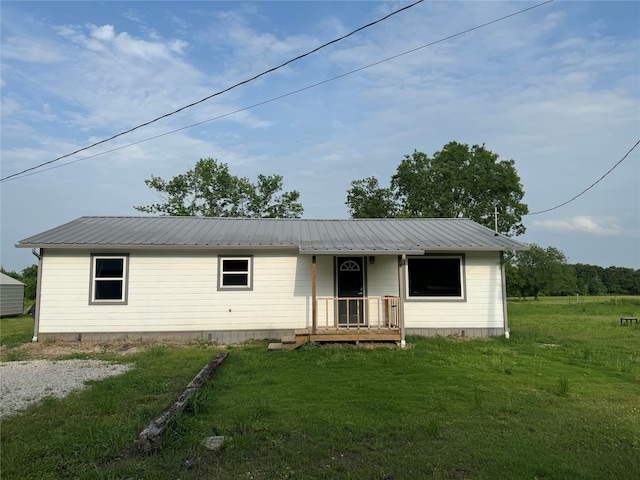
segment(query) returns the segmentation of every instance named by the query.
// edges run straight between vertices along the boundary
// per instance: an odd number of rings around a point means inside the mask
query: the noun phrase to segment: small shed
[[[19,315],[23,313],[24,303],[24,296],[25,284],[5,274],[0,272],[0,317]]]

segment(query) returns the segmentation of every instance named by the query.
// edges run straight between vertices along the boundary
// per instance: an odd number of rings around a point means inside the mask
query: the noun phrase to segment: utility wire
[[[542,3],[532,6],[468,29],[389,57],[350,71],[301,88],[224,114],[160,134],[84,157],[62,164],[30,173],[26,173],[55,162],[110,140],[127,132],[115,136],[74,152],[6,177],[0,180],[4,181],[18,177],[31,176],[46,171],[75,163],[136,145],[223,118],[260,106],[267,104],[342,78],[394,59],[401,57],[471,32],[528,11],[545,5],[555,0],[548,0]]]
[[[560,204],[550,208],[543,210],[530,213],[525,215],[535,215],[544,213],[558,209],[562,207],[575,200],[584,194],[596,185],[608,175],[623,162],[640,143],[639,139],[635,144],[616,164],[597,180],[588,187],[570,199]]]
[[[296,57],[245,80],[224,89],[197,101],[144,123],[75,151],[21,171],[0,179],[1,182],[46,165],[54,163],[60,160],[102,144],[168,117],[218,96],[231,90],[255,80],[316,52],[328,46],[343,40],[363,30],[379,23],[418,4],[425,0],[418,0],[411,4],[394,11],[379,19],[356,29],[345,35],[330,41]]]

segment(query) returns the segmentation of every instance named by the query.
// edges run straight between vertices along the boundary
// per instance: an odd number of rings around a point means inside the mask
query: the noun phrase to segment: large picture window
[[[246,257],[219,257],[219,263],[218,290],[252,290],[252,256]]]
[[[92,255],[91,276],[91,288],[90,303],[97,304],[125,304],[127,301],[127,281],[128,259],[128,255]]]
[[[464,299],[463,256],[441,257],[433,257],[412,257],[408,258],[408,296],[418,298],[437,298]]]

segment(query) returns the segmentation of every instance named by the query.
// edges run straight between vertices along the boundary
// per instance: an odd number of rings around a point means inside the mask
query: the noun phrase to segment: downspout
[[[312,257],[312,327],[311,332],[314,336],[317,332],[317,319],[318,315],[317,304],[317,260],[315,254]]]
[[[35,307],[34,320],[34,334],[31,342],[38,342],[39,326],[40,312],[41,300],[42,270],[42,257],[43,251],[41,248],[40,254],[37,253],[35,248],[32,248],[32,254],[37,257],[38,261],[37,279],[36,292]]]
[[[405,277],[404,273],[407,261],[405,253],[399,257],[398,267],[399,281],[399,307],[398,318],[400,326],[401,338],[401,348],[405,348],[406,344],[405,333],[404,306],[405,292],[406,291],[405,284]]]
[[[506,271],[505,266],[507,261],[505,258],[505,252],[501,250],[500,255],[501,274],[502,294],[503,311],[504,333],[505,339],[509,339],[510,335],[508,324],[507,302],[506,283]]]

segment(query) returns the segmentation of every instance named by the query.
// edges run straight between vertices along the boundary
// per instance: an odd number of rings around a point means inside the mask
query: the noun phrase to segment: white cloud
[[[563,219],[533,221],[531,226],[551,231],[569,233],[583,233],[602,236],[619,236],[623,234],[623,229],[617,218],[613,217],[576,216]]]
[[[90,33],[92,37],[102,41],[109,41],[113,40],[115,36],[114,29],[113,25],[105,25],[103,26],[92,26],[90,29]]]
[[[7,117],[18,111],[20,107],[19,103],[13,98],[3,98],[1,105],[2,115]]]
[[[3,59],[13,59],[26,62],[39,63],[54,63],[61,60],[62,56],[58,50],[52,44],[41,42],[39,40],[19,37],[12,37],[3,41],[2,50],[2,55]]]

